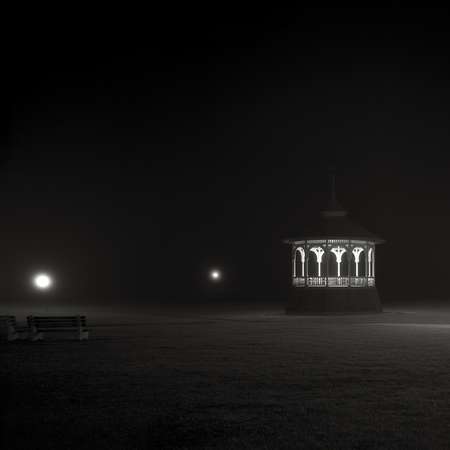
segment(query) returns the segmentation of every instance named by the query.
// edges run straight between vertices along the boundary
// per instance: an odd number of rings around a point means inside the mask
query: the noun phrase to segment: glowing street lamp
[[[35,288],[42,291],[47,290],[52,286],[53,282],[52,278],[47,274],[45,273],[37,273],[33,278],[33,284]]]
[[[218,282],[222,277],[222,275],[220,271],[216,269],[212,270],[211,270],[209,274],[211,280]]]

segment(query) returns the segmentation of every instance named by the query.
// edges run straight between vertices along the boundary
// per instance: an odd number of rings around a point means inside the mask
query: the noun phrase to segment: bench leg
[[[27,331],[21,331],[18,333],[18,337],[20,340],[24,340],[29,338],[29,332]]]
[[[37,333],[32,333],[30,336],[30,340],[34,342],[34,341],[43,340],[43,333],[41,332],[35,332]]]
[[[29,336],[29,335],[28,331],[17,331],[19,332],[15,332],[12,334],[8,335],[8,341],[20,340],[24,340],[28,338]]]
[[[79,339],[80,341],[83,340],[88,340],[89,336],[89,331],[80,331],[79,335]]]
[[[19,336],[18,333],[14,332],[10,333],[8,333],[7,337],[7,341],[9,341],[10,342],[15,340],[18,339]]]

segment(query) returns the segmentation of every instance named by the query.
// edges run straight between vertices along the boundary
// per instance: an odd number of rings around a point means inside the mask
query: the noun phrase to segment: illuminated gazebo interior
[[[308,239],[298,241],[293,245],[292,266],[292,284],[296,287],[371,287],[375,286],[375,242],[366,240],[336,239]]]
[[[292,281],[292,292],[289,310],[301,310],[326,312],[330,310],[340,311],[381,310],[381,306],[376,288],[375,275],[375,245],[385,241],[349,219],[347,213],[336,200],[333,176],[331,200],[327,208],[321,211],[319,218],[310,229],[304,230],[302,234],[297,237],[290,237],[284,241],[291,245]]]

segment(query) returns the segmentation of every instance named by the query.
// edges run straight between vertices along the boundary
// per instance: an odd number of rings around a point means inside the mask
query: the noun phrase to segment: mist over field
[[[85,309],[91,329],[90,340],[82,342],[49,338],[42,342],[1,342],[2,363],[0,367],[3,403],[1,441],[4,449],[45,448],[109,449],[260,448],[367,448],[371,449],[448,448],[450,415],[450,308],[417,308],[413,305],[387,309],[382,314],[335,316],[286,316],[280,308],[253,310],[173,309],[169,310]],[[16,312],[21,321],[25,310]]]
[[[319,449],[450,449],[450,294],[449,290],[450,220],[450,8],[392,2],[388,5],[328,6],[300,2],[231,8],[228,3],[160,2],[96,8],[92,1],[87,10],[64,1],[48,10],[41,1],[32,13],[19,2],[6,2],[4,6],[0,116],[0,316],[0,361],[0,450]],[[288,316],[287,312],[312,312],[324,315]],[[44,341],[15,340],[22,333]],[[348,315],[325,315],[338,310]]]

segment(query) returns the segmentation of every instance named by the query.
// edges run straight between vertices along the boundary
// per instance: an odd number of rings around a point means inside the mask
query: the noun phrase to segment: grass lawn
[[[391,310],[379,315],[311,317],[286,316],[280,311],[201,313],[172,313],[106,314],[84,311],[91,326],[91,338],[84,342],[50,339],[43,342],[0,342],[0,370],[2,395],[1,443],[4,450],[63,449],[285,449],[297,448],[326,449],[448,449],[450,445],[450,311]]]

